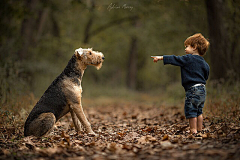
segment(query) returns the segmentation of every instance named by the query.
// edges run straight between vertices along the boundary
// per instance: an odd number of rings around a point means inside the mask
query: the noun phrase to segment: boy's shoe
[[[198,133],[194,133],[192,134],[191,134],[187,137],[190,139],[197,139],[201,140],[202,138],[202,134]]]
[[[204,134],[206,132],[203,130],[197,132],[200,134]]]
[[[195,140],[196,139],[201,140],[202,138],[202,134],[200,133],[194,133],[193,135]]]
[[[193,136],[196,137],[202,137],[202,134],[200,133],[194,133]]]

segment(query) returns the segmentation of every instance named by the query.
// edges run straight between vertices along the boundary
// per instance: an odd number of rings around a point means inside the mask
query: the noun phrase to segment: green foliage
[[[145,0],[137,1],[102,0],[86,1],[73,0],[69,1],[62,0],[56,1],[22,1],[18,2],[1,0],[1,12],[3,17],[0,21],[1,36],[0,47],[0,61],[1,103],[7,103],[9,98],[15,95],[22,95],[29,92],[33,92],[37,97],[41,96],[50,84],[62,71],[67,64],[75,49],[80,47],[84,48],[93,47],[93,49],[103,52],[106,58],[101,70],[97,71],[94,67],[88,67],[83,79],[84,86],[97,86],[94,88],[100,88],[98,94],[102,89],[98,86],[121,88],[126,88],[126,83],[131,39],[133,36],[137,38],[137,60],[136,89],[139,91],[150,91],[159,89],[167,90],[171,90],[172,83],[180,85],[180,71],[178,67],[170,66],[163,66],[162,61],[155,64],[152,62],[151,55],[169,55],[167,54],[181,55],[185,54],[183,43],[186,38],[194,33],[200,32],[208,38],[208,29],[206,9],[204,1],[149,1]],[[171,91],[174,96],[179,97],[180,94]],[[207,54],[205,58],[210,63],[209,55]],[[113,4],[115,8],[109,9]],[[83,41],[89,36],[87,42]],[[124,5],[132,8],[124,8]],[[9,19],[9,23],[5,22]]]
[[[21,75],[23,71],[23,68],[22,68],[20,63],[11,61],[8,61],[3,64],[1,64],[0,69],[0,104],[1,106],[5,103],[9,102],[9,100],[14,101],[14,99],[17,96],[21,95],[24,90],[25,92],[25,90],[27,86],[27,80]]]

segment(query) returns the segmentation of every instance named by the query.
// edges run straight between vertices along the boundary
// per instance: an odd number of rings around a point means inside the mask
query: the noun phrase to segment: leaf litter
[[[216,122],[213,118],[208,117],[204,118],[204,127],[202,132],[197,136],[193,136],[189,134],[189,129],[188,122],[183,116],[182,108],[176,107],[137,105],[139,104],[118,104],[103,106],[98,106],[90,108],[86,108],[85,111],[94,131],[98,134],[97,136],[87,135],[84,131],[76,132],[69,113],[58,122],[57,122],[52,132],[48,135],[42,138],[30,137],[23,137],[23,128],[24,120],[19,120],[17,124],[2,125],[0,128],[1,133],[0,138],[0,159],[67,159],[71,160],[76,159],[92,159],[96,160],[105,159],[192,159],[239,159],[240,155],[240,127],[239,122],[223,121]]]

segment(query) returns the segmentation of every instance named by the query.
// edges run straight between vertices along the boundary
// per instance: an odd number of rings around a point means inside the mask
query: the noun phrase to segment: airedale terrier
[[[95,135],[83,111],[82,104],[81,105],[82,90],[81,83],[84,72],[88,65],[94,66],[98,69],[100,69],[105,58],[101,52],[94,51],[91,49],[84,49],[80,48],[76,49],[74,54],[68,63],[68,64],[64,70],[52,83],[48,88],[30,113],[25,123],[24,130],[24,136],[28,136],[32,135],[38,137],[45,135],[51,131],[54,125],[58,120],[69,112],[71,113],[72,119],[74,124],[77,131],[81,130],[81,123],[88,133]]]

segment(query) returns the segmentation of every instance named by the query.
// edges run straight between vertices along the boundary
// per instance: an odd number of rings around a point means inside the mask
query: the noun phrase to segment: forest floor
[[[188,121],[185,119],[183,111],[183,104],[169,106],[156,103],[147,103],[140,101],[130,102],[132,101],[116,101],[114,100],[104,103],[85,99],[85,103],[84,110],[91,124],[93,129],[99,136],[92,136],[82,132],[76,133],[69,113],[57,122],[53,131],[47,136],[41,138],[29,137],[23,137],[23,131],[24,119],[16,117],[12,122],[5,123],[0,126],[0,159],[65,159],[69,160],[80,159],[80,160],[89,159],[99,160],[104,159],[189,159],[197,159],[201,160],[210,159],[239,159],[240,155],[240,119],[230,120],[222,119],[213,115],[204,117],[204,128],[199,137],[192,136],[189,132]],[[2,120],[9,121],[10,116],[4,118],[2,113]]]

